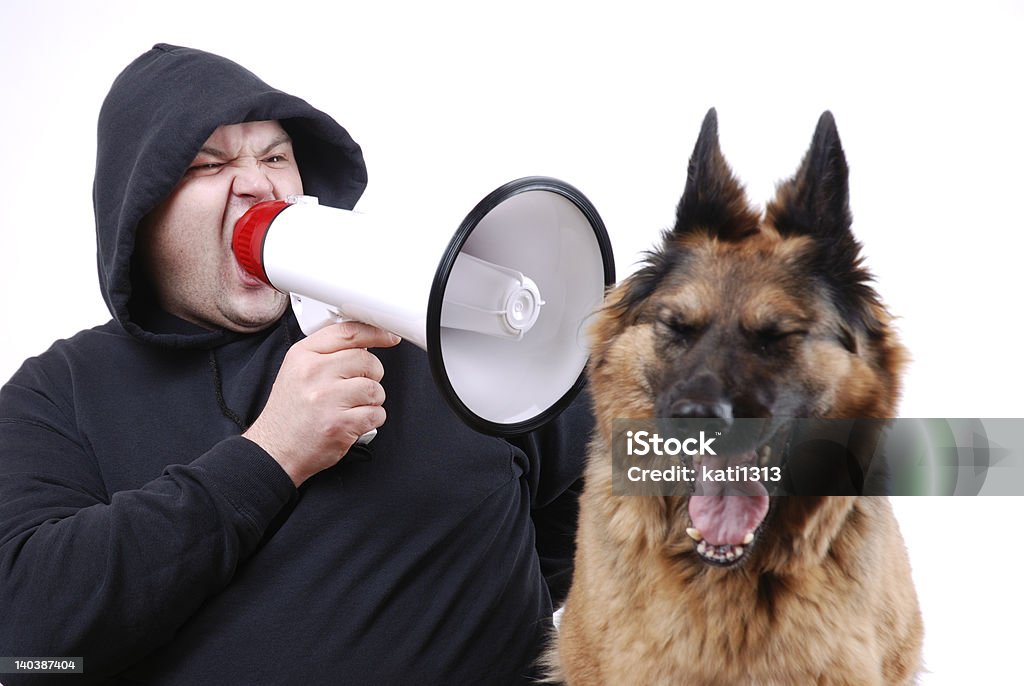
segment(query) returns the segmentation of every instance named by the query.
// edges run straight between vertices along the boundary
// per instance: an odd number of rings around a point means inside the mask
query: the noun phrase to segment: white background
[[[830,3],[450,2],[213,3],[60,2],[52,0],[0,5],[0,189],[0,377],[7,379],[26,357],[43,351],[52,341],[109,318],[96,285],[91,199],[96,114],[113,78],[129,61],[158,41],[186,45],[223,54],[247,66],[272,85],[302,96],[343,123],[364,148],[372,181],[360,209],[369,211],[533,174],[556,175],[580,188],[600,210],[612,237],[621,278],[672,221],[693,144],[708,106],[718,107],[723,151],[757,203],[764,205],[778,181],[795,172],[822,109],[833,110],[850,164],[854,228],[914,360],[906,379],[902,416],[1024,417],[1020,314],[1024,135],[1024,2]],[[1020,579],[1021,498],[906,498],[896,503],[913,562],[927,628],[925,684],[1020,683],[1018,618],[1024,609]]]

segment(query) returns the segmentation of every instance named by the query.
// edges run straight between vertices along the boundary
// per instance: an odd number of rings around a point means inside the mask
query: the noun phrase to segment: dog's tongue
[[[716,481],[713,477],[730,466],[737,467],[753,464],[755,455],[736,457],[705,458],[702,465],[698,466],[695,494],[690,496],[688,509],[691,521],[708,543],[715,545],[742,545],[748,533],[756,529],[765,518],[769,507],[769,498],[766,490],[760,481],[744,480],[736,478],[726,481]]]

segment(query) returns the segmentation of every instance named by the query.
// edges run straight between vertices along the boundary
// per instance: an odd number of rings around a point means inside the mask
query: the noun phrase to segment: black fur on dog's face
[[[623,417],[707,420],[725,436],[736,418],[766,419],[764,435],[739,438],[725,464],[781,464],[786,454],[786,420],[797,417],[859,418],[893,416],[904,352],[889,329],[889,316],[870,283],[871,277],[862,264],[859,245],[851,231],[847,164],[831,112],[822,114],[809,149],[794,177],[781,184],[763,216],[751,207],[723,157],[718,143],[717,116],[713,108],[706,116],[692,156],[674,227],[665,233],[660,248],[648,254],[646,264],[612,291],[595,327],[590,371],[600,432],[610,432],[610,420]],[[768,512],[768,501],[719,499],[728,493],[715,491],[716,500],[691,501],[690,514],[714,530],[713,536],[688,526],[703,559],[711,564],[734,565],[747,556],[761,537]]]

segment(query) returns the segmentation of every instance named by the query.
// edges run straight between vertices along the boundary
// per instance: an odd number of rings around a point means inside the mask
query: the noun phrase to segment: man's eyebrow
[[[267,154],[276,148],[284,144],[289,144],[293,141],[287,133],[283,133],[277,137],[256,156],[261,157]]]
[[[287,143],[291,143],[291,138],[285,133],[272,140],[267,146],[257,153],[256,157],[261,157],[267,154],[279,146]],[[230,155],[212,146],[204,145],[199,150],[197,154],[201,153],[206,154],[215,158],[224,160],[231,159]]]
[[[228,159],[228,155],[218,149],[211,146],[203,145],[199,150],[197,154],[204,154],[220,159]]]

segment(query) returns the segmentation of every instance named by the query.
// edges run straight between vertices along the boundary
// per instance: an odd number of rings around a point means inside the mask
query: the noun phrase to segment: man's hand
[[[285,357],[264,410],[243,436],[257,443],[279,463],[297,486],[313,475],[336,464],[361,435],[383,424],[387,415],[382,406],[386,394],[380,384],[384,371],[380,361],[365,348],[390,347],[401,341],[399,337],[370,325],[350,321],[327,326],[293,345]]]

